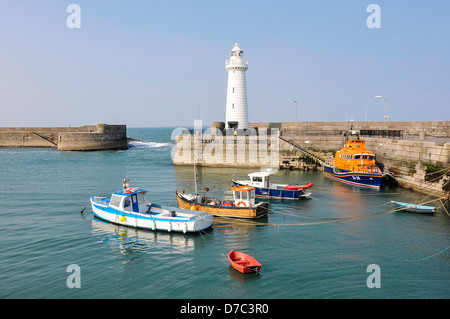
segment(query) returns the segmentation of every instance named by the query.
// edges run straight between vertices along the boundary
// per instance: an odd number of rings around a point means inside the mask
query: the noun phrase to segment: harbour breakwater
[[[374,151],[379,166],[400,185],[424,192],[442,196],[450,192],[450,121],[417,122],[355,122],[351,124],[347,122],[297,122],[275,123],[249,123],[249,130],[225,130],[220,122],[213,122],[210,129],[203,131],[187,131],[175,137],[175,147],[172,161],[176,165],[193,165],[194,159],[199,166],[264,168],[269,167],[281,169],[322,170],[325,162],[333,156],[344,145],[344,133],[352,127],[360,132],[361,138],[365,140],[367,149]]]
[[[0,128],[0,147],[51,147],[56,148],[61,151],[86,151],[116,149],[128,149],[127,138],[127,132],[126,125],[117,125],[99,124],[97,125],[89,125],[78,127],[12,127]]]

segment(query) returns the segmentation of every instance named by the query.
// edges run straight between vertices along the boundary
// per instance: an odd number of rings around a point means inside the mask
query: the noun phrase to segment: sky
[[[249,65],[246,73],[249,122],[287,122],[296,120],[296,100],[298,109],[297,121],[384,121],[386,96],[388,121],[427,121],[450,120],[450,1],[352,0],[267,1],[203,0],[126,1],[102,0],[0,0],[0,127],[31,126],[78,126],[99,124],[125,124],[129,127],[166,127],[191,126],[199,117],[206,126],[212,121],[225,121],[227,74],[225,63],[235,42],[239,44]],[[69,28],[67,22],[73,12],[66,7],[76,3],[80,9],[79,28]],[[370,4],[377,4],[380,9],[378,19],[374,20],[373,11],[367,9]],[[379,22],[379,28],[369,28],[367,19]]]

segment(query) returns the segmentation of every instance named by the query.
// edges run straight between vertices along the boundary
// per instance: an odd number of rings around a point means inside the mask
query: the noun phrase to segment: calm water
[[[442,208],[431,216],[387,211],[391,208],[389,200],[418,201],[426,196],[401,189],[384,189],[377,191],[355,188],[324,178],[322,173],[279,172],[272,177],[273,181],[287,183],[314,182],[313,199],[296,201],[270,200],[270,211],[267,217],[257,222],[216,218],[214,230],[198,235],[188,235],[146,231],[120,227],[94,219],[89,204],[89,195],[105,196],[121,188],[123,178],[128,175],[132,184],[149,190],[148,198],[155,203],[176,205],[175,189],[193,191],[193,167],[174,167],[171,161],[171,129],[128,129],[128,136],[146,141],[125,151],[79,152],[59,152],[53,149],[0,149],[1,202],[0,271],[0,298],[277,298],[450,298],[450,292],[450,238],[450,218]],[[199,187],[210,187],[210,196],[227,197],[232,177],[244,177],[253,170],[243,169],[204,168],[199,171]],[[242,275],[230,268],[226,255],[232,249],[248,252],[263,264],[260,274]],[[381,271],[381,288],[369,289],[366,284],[369,264],[378,264]],[[69,289],[66,284],[70,264],[78,264],[81,272],[81,288]],[[368,217],[348,220],[344,218],[370,215],[379,212],[387,212]]]

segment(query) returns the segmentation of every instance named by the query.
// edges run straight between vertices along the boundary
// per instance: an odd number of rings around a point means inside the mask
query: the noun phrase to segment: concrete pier
[[[90,125],[78,127],[16,127],[0,128],[0,147],[54,147],[61,151],[71,151],[75,150],[84,151],[114,149],[127,149],[127,140],[126,125],[117,125],[100,124],[96,125]]]

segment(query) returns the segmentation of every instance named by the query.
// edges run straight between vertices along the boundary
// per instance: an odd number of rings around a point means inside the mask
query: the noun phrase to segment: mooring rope
[[[347,195],[350,193],[348,192],[344,192],[328,191],[324,191],[319,189],[321,188],[315,188],[313,189],[314,193],[317,193],[331,194],[342,195]],[[365,193],[367,194],[362,193],[358,193],[358,195],[363,196],[379,196],[390,195],[401,194],[397,192],[382,193],[376,192],[378,193]]]
[[[445,209],[445,205],[450,201],[450,198],[444,203],[443,204],[441,199],[440,201],[442,206],[440,207],[444,208],[444,209],[449,217],[450,217],[450,215],[446,208]]]
[[[414,262],[426,260],[441,254],[443,253],[450,248],[450,246],[449,246],[444,249],[430,256],[414,260],[407,261],[410,262]]]
[[[342,222],[361,219],[375,216],[390,213],[404,210],[405,208],[400,207],[398,208],[392,209],[365,215],[350,217],[325,218],[305,216],[301,216],[305,218],[321,219],[321,221],[305,223],[291,223],[287,224],[279,223],[269,223],[247,220],[238,219],[231,217],[220,216],[223,219],[229,219],[233,220],[233,224],[251,225],[260,226],[274,226],[278,227],[285,226],[304,226],[324,224]],[[428,201],[421,203],[421,205],[433,202],[445,198],[445,197],[438,198]],[[221,226],[223,227],[231,227],[229,226]],[[219,225],[217,228],[222,228]],[[415,205],[418,206],[419,204]]]

